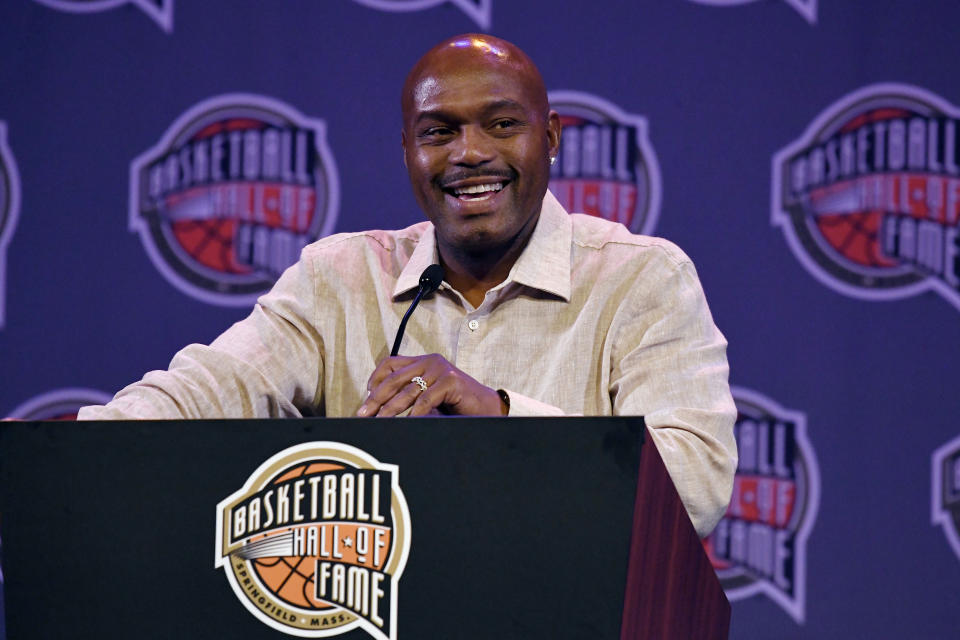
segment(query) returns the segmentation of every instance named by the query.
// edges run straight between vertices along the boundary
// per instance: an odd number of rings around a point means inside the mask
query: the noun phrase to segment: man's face
[[[524,241],[535,224],[549,179],[549,157],[556,155],[559,143],[559,119],[554,112],[548,116],[541,82],[530,82],[528,69],[500,60],[494,55],[478,55],[472,51],[454,51],[426,65],[404,102],[403,143],[406,163],[415,196],[429,220],[435,224],[440,245],[478,256],[511,246],[519,237]]]

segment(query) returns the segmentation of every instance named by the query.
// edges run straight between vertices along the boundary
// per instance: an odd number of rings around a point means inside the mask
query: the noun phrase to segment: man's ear
[[[562,127],[559,114],[555,111],[551,110],[548,115],[547,122],[548,149],[550,158],[554,158],[558,155],[560,148],[560,143]]]
[[[403,160],[405,168],[408,168],[407,164],[406,153],[407,142],[405,130],[401,129],[401,144],[403,152]]]

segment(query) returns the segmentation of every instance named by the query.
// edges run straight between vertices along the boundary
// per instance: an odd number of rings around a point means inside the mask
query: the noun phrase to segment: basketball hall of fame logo
[[[892,300],[933,290],[960,309],[960,111],[940,97],[918,87],[900,84],[875,84],[853,91],[823,111],[800,138],[774,155],[772,171],[772,224],[781,228],[793,253],[815,278],[841,294],[868,300]]]
[[[758,392],[740,388],[731,388],[738,410],[735,429],[739,458],[731,501],[726,513],[714,531],[703,543],[730,602],[764,593],[785,610],[799,624],[805,617],[806,547],[818,511],[820,478],[815,454],[807,436],[805,414],[786,409]]]
[[[338,175],[326,142],[324,122],[306,117],[288,105],[267,97],[250,94],[227,94],[208,99],[190,108],[174,122],[156,145],[131,163],[130,229],[138,233],[152,262],[170,283],[183,292],[207,303],[226,306],[248,306],[273,285],[283,270],[297,261],[301,248],[334,230],[339,202]]]
[[[5,320],[6,255],[16,227],[20,205],[20,180],[18,170],[12,153],[7,143],[7,131],[5,122],[0,121],[0,329],[4,328]]]
[[[61,11],[73,13],[88,13],[106,11],[126,5],[132,5],[143,11],[165,31],[169,34],[173,29],[173,22],[174,0],[35,0],[36,2]]]
[[[353,0],[361,5],[387,12],[408,12],[428,9],[448,3],[458,8],[478,24],[482,28],[486,29],[490,27],[491,23],[492,4],[493,0]]]
[[[353,446],[334,442],[311,442],[285,449],[264,462],[238,491],[219,503],[217,510],[215,567],[223,567],[232,588],[245,607],[264,623],[287,634],[308,637],[328,637],[360,628],[379,640],[396,640],[398,583],[407,560],[411,537],[410,515],[398,481],[399,469],[394,465],[382,463]]]
[[[932,501],[931,510],[932,524],[942,526],[945,534],[955,554],[960,560],[960,436],[957,437],[937,449],[932,456]]]
[[[816,24],[817,20],[817,4],[818,0],[782,0],[799,12],[810,24]],[[759,1],[757,0],[691,0],[692,2],[707,5],[726,7],[741,5]]]
[[[557,162],[551,166],[549,189],[569,212],[585,213],[622,223],[634,233],[650,234],[655,228],[660,209],[661,185],[659,166],[647,133],[647,120],[641,116],[628,114],[608,101],[593,95],[576,91],[554,91],[549,94],[550,107],[560,114],[563,131]]]
[[[112,399],[110,395],[101,391],[85,388],[63,388],[46,392],[33,397],[19,405],[7,417],[25,420],[44,420],[67,421],[76,420],[77,414],[80,408],[91,405],[104,405]]]

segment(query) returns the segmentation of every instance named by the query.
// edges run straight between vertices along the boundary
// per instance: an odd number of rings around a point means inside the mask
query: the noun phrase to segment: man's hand
[[[446,414],[499,416],[507,414],[507,408],[496,391],[482,384],[458,369],[439,354],[412,357],[404,356],[388,357],[381,361],[368,380],[368,397],[356,413],[361,417],[393,417],[410,408],[409,416],[420,416],[438,412]],[[427,386],[425,391],[412,379],[419,376]]]

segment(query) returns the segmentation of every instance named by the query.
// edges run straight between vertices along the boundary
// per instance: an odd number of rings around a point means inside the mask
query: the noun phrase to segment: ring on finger
[[[419,388],[421,393],[427,390],[428,386],[424,379],[420,376],[416,376],[411,379],[411,382],[415,383]]]

